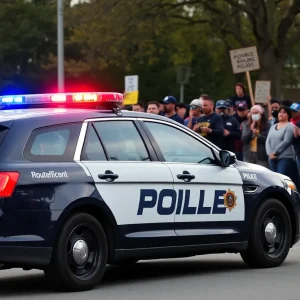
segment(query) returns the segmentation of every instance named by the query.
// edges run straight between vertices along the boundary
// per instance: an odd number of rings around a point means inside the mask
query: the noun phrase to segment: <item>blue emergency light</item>
[[[14,103],[19,104],[24,102],[24,97],[22,96],[5,96],[1,97],[1,103],[7,103],[11,104]]]
[[[106,103],[113,104],[123,104],[123,94],[119,93],[107,92],[92,92],[84,93],[65,93],[43,94],[14,95],[0,96],[0,106],[2,107],[7,106],[12,107],[26,105],[35,106],[33,105],[52,104],[58,104],[56,105],[65,104],[72,104],[76,106],[76,104],[80,105],[89,104],[102,104]]]

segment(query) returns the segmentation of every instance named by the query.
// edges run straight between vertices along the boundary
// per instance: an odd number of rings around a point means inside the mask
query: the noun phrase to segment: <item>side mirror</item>
[[[220,160],[223,166],[227,167],[235,163],[236,162],[236,158],[235,154],[229,151],[225,150],[221,150],[219,153]]]

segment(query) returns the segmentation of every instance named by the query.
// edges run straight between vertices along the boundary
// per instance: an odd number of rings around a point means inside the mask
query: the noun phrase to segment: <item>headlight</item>
[[[285,179],[284,182],[285,183],[285,187],[286,189],[290,189],[296,191],[297,191],[297,190],[296,186],[292,180]]]

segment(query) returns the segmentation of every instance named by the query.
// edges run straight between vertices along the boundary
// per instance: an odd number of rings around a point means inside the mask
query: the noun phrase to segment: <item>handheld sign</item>
[[[256,81],[255,90],[255,101],[256,103],[267,104],[270,94],[271,82],[269,81]]]
[[[252,105],[255,105],[250,75],[250,73],[248,72],[260,69],[259,59],[256,46],[252,47],[244,48],[232,50],[230,50],[231,63],[232,65],[234,75],[235,74],[239,73],[246,72],[247,78],[250,94]]]
[[[259,59],[258,56],[257,52],[257,48],[254,46],[255,47],[251,47],[233,50],[230,51],[231,60],[233,71],[236,75],[236,73],[248,72],[260,69]]]
[[[137,103],[138,101],[138,75],[135,75],[131,76],[125,76],[125,87],[124,100],[123,104],[126,105],[132,105]]]

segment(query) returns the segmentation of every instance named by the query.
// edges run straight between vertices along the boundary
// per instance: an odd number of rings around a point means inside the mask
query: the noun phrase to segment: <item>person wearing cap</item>
[[[300,121],[300,103],[293,103],[290,107],[290,108],[292,112],[292,117],[290,121],[292,124],[296,125],[297,122]]]
[[[229,115],[228,112],[229,111],[227,103],[225,100],[218,100],[216,104],[216,113],[220,115],[222,118],[223,122],[224,132],[221,147],[221,149],[231,151],[231,152],[235,152],[235,140],[241,138],[241,132],[239,128],[239,124],[236,119]]]
[[[166,96],[163,101],[164,101],[164,107],[165,117],[167,117],[175,121],[176,121],[181,124],[184,124],[184,122],[182,118],[176,113],[176,105],[177,101],[176,101],[175,97],[171,96]]]
[[[193,129],[193,128],[197,122],[197,119],[202,116],[202,111],[201,107],[202,101],[199,99],[195,99],[189,104],[190,109],[189,113],[189,117],[184,120],[184,125],[191,129]]]
[[[269,167],[268,157],[266,152],[266,148],[265,146],[270,126],[263,107],[259,105],[254,105],[250,111],[250,115],[247,121],[243,125],[242,136],[241,138],[243,142],[243,161],[263,166],[267,168]]]
[[[233,116],[235,112],[234,111],[234,104],[232,100],[228,99],[227,98],[226,102],[228,109],[228,114],[229,116]]]
[[[215,113],[214,110],[214,102],[210,97],[202,100],[202,108],[203,114],[201,117],[197,119],[197,123],[194,125],[193,130],[201,135],[214,144],[220,148],[221,148],[222,144],[222,140],[224,132],[223,122],[222,117]]]
[[[237,121],[239,125],[239,129],[241,133],[242,132],[244,121],[245,123],[248,119],[248,112],[247,105],[244,103],[239,103],[236,108],[236,111],[234,115],[233,116]],[[243,159],[243,143],[240,136],[240,138],[236,139],[235,140],[235,152],[237,159],[242,161]]]

